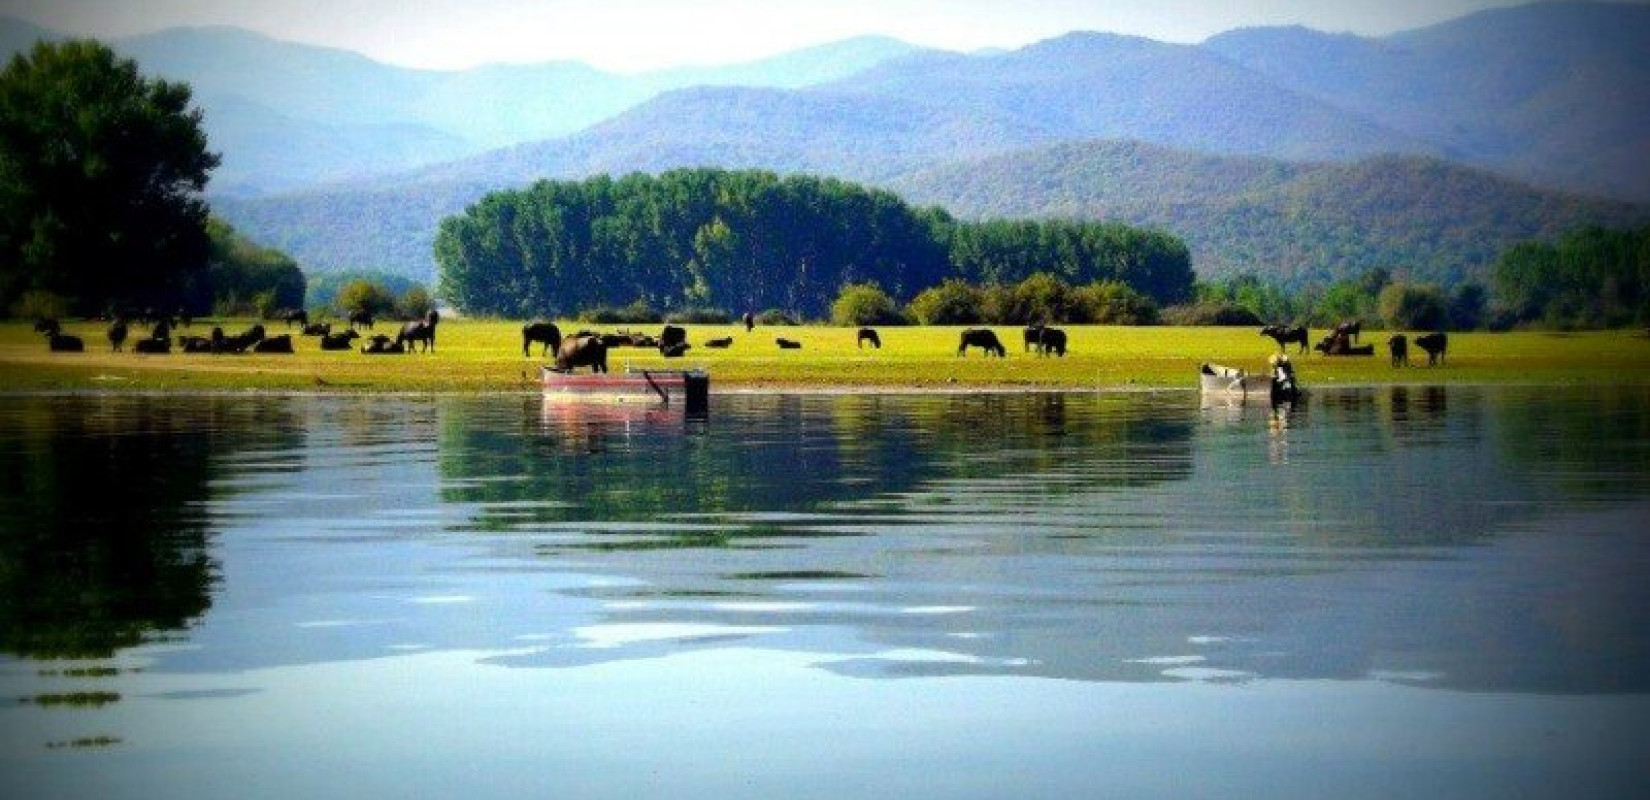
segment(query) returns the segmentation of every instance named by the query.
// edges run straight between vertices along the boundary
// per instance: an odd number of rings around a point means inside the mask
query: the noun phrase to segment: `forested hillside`
[[[1118,220],[1172,230],[1188,242],[1200,273],[1211,276],[1249,271],[1275,278],[1287,285],[1328,284],[1376,267],[1450,287],[1464,280],[1484,281],[1484,271],[1507,246],[1530,239],[1551,239],[1581,224],[1624,225],[1650,218],[1650,209],[1543,190],[1482,171],[1423,157],[1380,156],[1353,163],[1290,163],[1258,158],[1228,158],[1171,151],[1136,143],[1096,142],[1069,144],[925,170],[887,184],[914,203],[940,205],[965,218],[1036,216]]]
[[[1041,271],[1072,284],[1117,281],[1165,304],[1191,295],[1193,276],[1185,245],[1165,234],[1105,223],[1042,222],[958,223],[942,211],[914,209],[893,195],[836,180],[705,169],[570,182],[542,181],[525,190],[490,194],[461,215],[443,220],[435,248],[440,274],[440,294],[467,312],[523,316],[565,314],[595,306],[617,306],[639,301],[654,308],[704,307],[727,311],[777,309],[807,318],[822,318],[845,285],[872,283],[903,301],[952,277],[980,283],[1013,283]]]

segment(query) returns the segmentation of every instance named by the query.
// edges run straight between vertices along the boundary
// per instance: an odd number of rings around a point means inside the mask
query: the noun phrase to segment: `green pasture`
[[[1063,358],[1024,352],[1019,328],[993,327],[1009,351],[1006,358],[986,357],[976,348],[958,357],[959,327],[881,327],[882,349],[856,348],[855,329],[819,326],[760,327],[748,333],[739,325],[688,325],[691,349],[685,358],[666,360],[653,350],[622,348],[611,351],[610,367],[704,367],[713,375],[713,390],[775,388],[1192,388],[1200,361],[1260,371],[1277,347],[1254,328],[1069,326],[1069,354]],[[241,355],[182,354],[146,355],[110,351],[101,322],[70,322],[64,330],[86,340],[85,353],[52,353],[28,322],[0,322],[0,391],[77,390],[171,391],[257,389],[299,391],[513,391],[534,388],[540,356],[523,357],[519,321],[448,319],[439,324],[437,352],[377,356],[320,350],[316,338],[295,336],[297,354]],[[1378,346],[1373,358],[1327,358],[1316,353],[1292,354],[1302,385],[1485,383],[1650,383],[1650,338],[1638,331],[1574,333],[1452,333],[1446,365],[1428,368],[1424,355],[1411,347],[1414,367],[1392,369],[1385,354],[1386,332],[1368,332],[1363,339]],[[233,334],[250,326],[251,320],[205,320],[177,333],[204,336],[214,324]],[[705,348],[705,340],[731,336],[734,345],[724,350]],[[776,336],[801,342],[800,350],[779,350]],[[271,334],[297,331],[277,322],[265,323]],[[660,325],[631,328],[656,335]],[[394,325],[380,325],[377,332],[393,334]],[[587,326],[562,322],[564,332]],[[589,326],[617,332],[622,326]]]

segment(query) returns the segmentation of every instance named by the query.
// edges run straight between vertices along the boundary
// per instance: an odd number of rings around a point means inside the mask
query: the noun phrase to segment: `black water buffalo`
[[[220,329],[214,329],[213,336],[214,352],[225,353],[244,353],[265,338],[266,332],[264,326],[255,323],[249,330],[230,336],[223,336]]]
[[[1414,341],[1417,347],[1427,353],[1429,366],[1437,365],[1444,361],[1447,348],[1447,335],[1442,332],[1436,332],[1416,337]]]
[[[662,354],[681,345],[687,345],[687,333],[685,329],[679,326],[667,325],[662,330],[657,345]]]
[[[732,336],[708,340],[704,344],[705,347],[715,349],[724,349],[730,347],[733,342]]]
[[[437,326],[440,320],[438,312],[432,309],[426,313],[422,319],[406,323],[402,328],[397,337],[397,342],[403,344],[408,352],[412,352],[412,346],[414,342],[422,342],[421,352],[433,351],[435,344],[435,338]]]
[[[1064,330],[1039,325],[1036,346],[1036,350],[1039,355],[1046,355],[1051,351],[1062,357],[1066,354],[1068,337]]]
[[[607,345],[597,336],[576,336],[564,340],[558,349],[554,364],[555,370],[567,372],[582,366],[590,366],[595,373],[608,373],[607,360]]]
[[[1395,334],[1389,338],[1388,345],[1391,367],[1409,367],[1408,350],[1408,338],[1403,334]]]
[[[171,323],[165,319],[162,319],[154,325],[149,338],[156,340],[169,340],[171,332]]]
[[[1285,352],[1289,343],[1298,343],[1298,353],[1304,353],[1308,346],[1309,333],[1307,326],[1297,326],[1291,327],[1283,325],[1274,324],[1263,327],[1260,333],[1273,339],[1278,345],[1281,352]]]
[[[522,327],[523,351],[524,357],[529,357],[531,344],[535,343],[542,343],[541,357],[547,356],[549,351],[553,349],[559,350],[563,338],[560,329],[554,323],[546,321],[532,321]]]
[[[215,351],[213,340],[207,337],[197,336],[185,336],[179,338],[178,343],[181,350],[186,353],[210,353]]]
[[[987,355],[995,355],[999,357],[1006,357],[1006,350],[994,332],[988,329],[967,329],[961,332],[957,354],[961,356],[965,355],[968,347],[978,347],[983,349]]]
[[[347,330],[340,333],[323,336],[320,341],[320,349],[324,351],[343,351],[352,349],[352,340],[357,338],[361,335],[353,330]]]
[[[290,354],[294,352],[293,342],[290,334],[282,334],[276,336],[265,338],[255,343],[252,348],[253,352],[260,353],[277,353]]]
[[[279,316],[286,322],[287,327],[291,327],[295,323],[305,327],[309,325],[309,317],[306,310],[301,309],[297,310],[290,310],[279,312]]]
[[[877,331],[871,328],[860,328],[857,333],[856,338],[856,347],[863,347],[868,341],[875,349],[881,349],[881,344],[880,337]]]
[[[111,350],[116,352],[121,351],[126,340],[129,332],[127,323],[122,319],[116,319],[109,327],[106,332],[106,336],[111,346]]]
[[[348,324],[351,329],[360,326],[370,329],[374,327],[375,321],[373,315],[369,312],[362,310],[351,311],[347,318]]]
[[[661,345],[659,348],[661,355],[666,358],[676,358],[684,356],[691,347],[687,342],[681,342],[667,346]]]
[[[49,336],[57,334],[61,332],[61,323],[55,318],[48,317],[35,320],[33,328],[34,332],[45,334]]]
[[[45,333],[49,351],[54,352],[84,352],[84,341],[77,336],[51,331]]]
[[[1326,336],[1324,340],[1313,347],[1326,356],[1372,356],[1374,352],[1374,345],[1355,346],[1351,344],[1348,332],[1338,328]]]
[[[362,354],[400,354],[406,352],[401,340],[392,338],[383,334],[373,335],[367,345],[361,348]]]
[[[747,332],[751,332],[754,328],[755,324],[755,319],[753,313],[746,311],[742,317],[742,322]]]
[[[775,342],[780,349],[801,349],[802,346],[800,342],[780,337],[776,337]]]
[[[149,338],[134,340],[133,345],[133,352],[143,354],[165,354],[171,352],[172,342],[170,338]]]
[[[1348,336],[1353,344],[1357,344],[1361,331],[1361,320],[1355,319],[1341,322],[1336,327],[1336,332]]]
[[[315,323],[313,324],[305,324],[301,331],[301,335],[323,337],[331,334],[331,323]]]

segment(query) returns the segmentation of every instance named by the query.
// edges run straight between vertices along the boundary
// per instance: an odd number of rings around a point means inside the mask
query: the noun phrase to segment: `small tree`
[[[1429,284],[1388,283],[1380,292],[1378,305],[1381,318],[1392,328],[1410,330],[1437,330],[1447,327],[1449,320],[1449,305],[1442,291],[1436,286]]]
[[[379,284],[363,280],[349,282],[340,288],[334,300],[335,308],[342,317],[357,312],[363,312],[377,316],[394,313],[395,307],[395,299],[388,290]]]
[[[908,304],[907,313],[921,325],[946,325],[975,324],[982,321],[982,303],[980,290],[958,279],[949,279],[920,293]]]
[[[1101,281],[1073,291],[1073,321],[1118,325],[1151,325],[1157,322],[1159,313],[1156,303],[1142,293],[1123,283],[1114,281]]]
[[[845,326],[880,325],[897,324],[903,321],[896,304],[890,296],[874,283],[846,285],[832,305],[831,318],[833,324]]]
[[[419,318],[425,316],[433,307],[432,301],[426,289],[421,286],[413,286],[405,291],[396,302],[397,311],[401,316],[409,318]]]

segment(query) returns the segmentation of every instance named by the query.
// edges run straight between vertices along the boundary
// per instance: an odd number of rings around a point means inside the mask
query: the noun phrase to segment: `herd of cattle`
[[[585,365],[605,373],[608,349],[622,347],[655,348],[666,358],[682,357],[690,348],[685,328],[666,324],[659,336],[625,332],[605,333],[583,330],[565,337],[553,322],[533,321],[522,327],[522,355],[530,357],[533,344],[541,345],[541,357],[554,352],[556,369],[571,369]],[[162,317],[154,321],[148,336],[129,340],[134,353],[162,354],[178,350],[188,353],[294,353],[292,333],[269,336],[261,323],[233,336],[216,327],[206,336],[174,336],[176,327],[190,323]],[[395,336],[377,334],[367,337],[358,351],[373,355],[434,351],[439,315],[434,309],[421,318],[404,323]],[[317,337],[321,351],[347,351],[356,349],[355,340],[363,337],[358,328],[372,329],[376,320],[364,313],[350,314],[346,328],[334,333],[332,323],[311,323],[305,311],[280,314],[287,327],[301,325],[300,336]],[[1375,345],[1358,343],[1362,324],[1356,320],[1341,323],[1312,348],[1327,356],[1372,356]],[[1042,355],[1066,356],[1068,337],[1063,329],[1035,324],[1023,330],[1024,350]],[[988,356],[1006,357],[1007,350],[995,332],[986,328],[970,328],[960,332],[957,355],[964,356],[969,348],[979,348]],[[45,335],[50,351],[81,352],[86,344],[80,337],[63,333],[55,318],[37,321],[35,330]],[[1275,340],[1281,352],[1294,343],[1304,354],[1310,338],[1306,326],[1266,325],[1260,333]],[[1413,344],[1427,354],[1429,366],[1442,363],[1447,349],[1447,335],[1437,332],[1414,337]],[[1410,338],[1400,332],[1387,339],[1392,367],[1408,366]],[[123,351],[131,335],[131,325],[123,318],[111,322],[105,335],[113,351]],[[882,348],[881,337],[874,328],[860,328],[856,333],[856,347]],[[735,342],[731,336],[704,341],[704,348],[727,349]],[[781,350],[801,349],[802,343],[778,336],[774,341]],[[747,332],[755,327],[748,315],[745,324]]]
[[[164,354],[172,352],[223,354],[258,353],[295,353],[292,333],[269,336],[263,324],[255,324],[239,334],[226,334],[221,327],[214,327],[208,336],[174,335],[180,326],[188,327],[189,319],[161,317],[154,320],[147,337],[132,338],[132,324],[122,317],[110,322],[105,334],[112,351],[122,352],[130,340],[132,352],[148,354]],[[360,350],[364,354],[411,353],[417,348],[425,352],[434,351],[439,314],[432,310],[420,319],[406,322],[395,336],[376,334],[368,338]],[[321,351],[346,351],[354,349],[354,339],[363,338],[357,327],[373,328],[375,320],[368,314],[351,314],[345,330],[333,333],[331,323],[309,324],[307,312],[298,311],[280,315],[288,326],[301,325],[300,336],[317,337]],[[56,352],[83,352],[86,344],[81,337],[64,333],[57,319],[42,319],[35,323],[34,329],[45,336],[50,350]]]
[[[1361,333],[1361,322],[1356,319],[1339,324],[1312,348],[1327,356],[1374,356],[1374,344],[1359,344],[1358,339]],[[1310,334],[1305,326],[1274,325],[1263,326],[1260,333],[1275,340],[1280,350],[1285,352],[1289,344],[1298,344],[1300,353],[1305,353]],[[1441,364],[1444,360],[1448,344],[1447,334],[1438,332],[1415,336],[1413,343],[1427,355],[1429,366]],[[1390,336],[1387,343],[1391,367],[1409,366],[1409,345],[1412,340],[1405,334],[1397,333]]]

